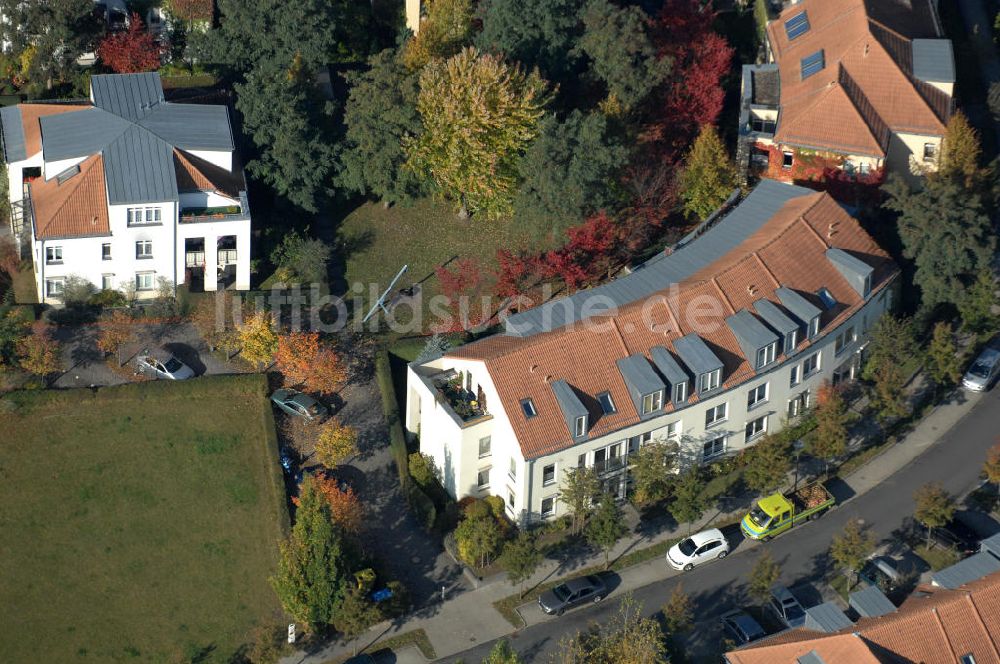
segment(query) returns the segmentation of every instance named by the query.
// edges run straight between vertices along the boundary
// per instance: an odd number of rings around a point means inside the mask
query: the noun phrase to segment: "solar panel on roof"
[[[810,76],[815,74],[824,69],[825,66],[824,51],[820,50],[806,57],[801,59],[801,79],[804,80]]]
[[[806,11],[802,12],[786,20],[784,24],[787,36],[790,41],[793,40],[809,31],[810,27]]]

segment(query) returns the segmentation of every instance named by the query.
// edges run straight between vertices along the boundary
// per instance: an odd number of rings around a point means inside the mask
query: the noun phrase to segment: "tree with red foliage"
[[[322,343],[317,332],[294,332],[279,336],[275,358],[277,368],[284,376],[288,385],[301,386],[308,390],[324,394],[331,394],[337,391],[347,379],[347,370],[340,356],[332,349]]]
[[[133,12],[129,21],[129,26],[126,31],[107,35],[98,45],[97,53],[102,62],[116,73],[135,73],[153,71],[159,68],[161,64],[162,48],[153,35],[148,32],[138,14]]]
[[[505,249],[498,249],[497,254],[498,269],[494,288],[494,292],[497,296],[505,298],[512,298],[520,296],[527,296],[530,291],[539,284],[544,277],[545,269],[543,257],[538,254],[524,251],[515,253]]]
[[[480,300],[480,296],[485,294],[486,281],[480,267],[473,258],[459,258],[452,269],[442,266],[437,267],[435,271],[443,293],[448,301],[448,320],[435,327],[438,332],[467,330],[487,322],[493,315],[492,308]]]
[[[567,230],[568,240],[560,249],[548,252],[546,259],[550,275],[561,277],[570,290],[576,290],[590,282],[594,281],[609,272],[614,262],[614,249],[620,237],[621,228],[603,210],[580,225]]]

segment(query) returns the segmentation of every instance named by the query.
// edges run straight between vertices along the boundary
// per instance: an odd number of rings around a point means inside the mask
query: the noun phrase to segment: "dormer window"
[[[812,339],[813,338],[819,335],[820,329],[820,317],[821,316],[817,315],[810,321],[808,333],[808,338]]]
[[[587,416],[576,417],[575,424],[574,437],[580,437],[585,436],[587,432]]]
[[[774,361],[776,357],[777,343],[772,343],[765,347],[760,349],[757,351],[756,368],[760,369]]]
[[[686,381],[678,383],[673,386],[673,401],[676,403],[681,403],[687,401],[688,391],[688,384]]]
[[[824,307],[829,310],[836,306],[837,301],[828,288],[822,287],[817,291],[817,295],[820,299]]]
[[[642,400],[642,414],[644,415],[661,409],[662,407],[663,391],[658,391],[653,393],[645,395]]]
[[[866,297],[870,294],[871,290],[872,282],[872,278],[871,274],[867,274],[864,278],[863,285],[863,296]]]
[[[699,381],[699,392],[704,393],[719,387],[721,382],[721,369],[718,369],[701,375]]]
[[[528,398],[521,401],[521,406],[524,413],[525,417],[529,419],[534,417],[538,414],[535,406],[532,399]]]
[[[596,396],[602,410],[605,415],[609,415],[616,412],[616,408],[612,398],[609,392],[603,392]]]
[[[798,330],[793,330],[785,335],[784,348],[784,352],[786,355],[790,352],[796,347],[797,343]]]

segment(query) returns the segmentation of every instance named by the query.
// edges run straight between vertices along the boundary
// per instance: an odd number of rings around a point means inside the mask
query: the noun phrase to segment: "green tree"
[[[707,505],[707,501],[704,496],[705,483],[701,468],[696,464],[681,473],[674,487],[673,496],[670,506],[671,513],[678,522],[688,523],[688,534],[690,534],[694,521],[700,518]]]
[[[519,586],[519,596],[523,598],[524,590],[524,582],[531,577],[537,569],[542,559],[541,553],[538,549],[534,536],[527,532],[520,532],[518,537],[506,543],[501,556],[501,560],[506,571],[508,580],[512,585]]]
[[[593,75],[605,84],[610,108],[619,108],[625,111],[635,108],[670,72],[670,64],[658,56],[647,32],[649,17],[639,7],[632,5],[620,7],[606,0],[589,0],[584,8],[583,15],[585,31],[578,43],[579,48],[590,57]]]
[[[646,504],[666,498],[677,477],[675,471],[677,461],[678,445],[671,441],[653,440],[642,445],[639,450],[630,456],[630,471],[633,482],[633,497],[638,504]]]
[[[975,333],[993,332],[998,326],[998,318],[993,312],[993,308],[997,303],[995,280],[991,268],[979,272],[975,280],[957,304],[962,320],[962,328]]]
[[[768,433],[748,451],[748,462],[744,472],[744,478],[748,487],[762,494],[767,494],[775,490],[784,484],[791,466],[790,446],[782,437],[769,434]]]
[[[832,560],[848,572],[848,592],[854,586],[855,576],[874,549],[876,543],[874,538],[860,520],[855,519],[849,522],[842,533],[833,538],[829,552]]]
[[[912,358],[920,355],[920,350],[916,338],[913,324],[910,319],[885,314],[880,317],[870,333],[870,341],[867,351],[867,359],[862,373],[865,379],[873,381],[872,404],[880,419],[885,421],[904,416],[907,412],[906,394],[903,389],[908,376],[903,376],[903,367],[909,365]]]
[[[667,633],[671,635],[678,635],[690,630],[694,624],[694,608],[690,596],[684,592],[682,584],[677,583],[667,601],[661,609]]]
[[[333,620],[333,626],[347,639],[352,639],[360,635],[366,630],[381,619],[381,614],[377,605],[369,598],[370,584],[355,584],[345,592],[343,600],[336,609]]]
[[[780,568],[769,551],[765,550],[761,554],[754,565],[749,577],[748,594],[762,606],[768,599],[772,588],[780,577]]]
[[[601,629],[595,629],[588,633],[579,636],[562,651],[560,662],[567,664],[667,664],[665,636],[658,623],[653,618],[643,618],[641,605],[628,593],[621,601],[618,614]]]
[[[807,448],[810,454],[824,461],[825,472],[827,472],[829,461],[845,453],[847,447],[848,437],[847,425],[849,418],[846,405],[840,391],[828,384],[820,388],[815,411],[815,416],[817,427],[808,439]]]
[[[942,321],[935,324],[932,337],[927,354],[926,368],[929,376],[937,385],[945,386],[955,384],[962,375],[951,323]]]
[[[927,528],[927,546],[930,547],[932,528],[946,525],[953,517],[956,507],[955,500],[939,483],[933,482],[922,486],[914,493],[915,507],[914,517],[917,521]]]
[[[514,649],[506,639],[500,639],[493,647],[487,657],[482,660],[482,664],[521,664],[521,660]]]
[[[518,165],[522,152],[537,134],[539,121],[549,97],[545,84],[536,72],[528,74],[495,56],[479,54],[475,48],[468,48],[447,61],[433,61],[421,71],[417,108],[424,126],[421,135],[404,139],[410,168],[430,179],[447,195],[458,201],[462,218],[471,212],[481,211],[491,218],[508,213],[518,180]]]
[[[906,379],[899,365],[883,364],[875,367],[873,376],[874,382],[871,398],[872,405],[876,412],[877,418],[883,422],[888,422],[894,419],[904,417],[908,411],[906,396],[904,390]]]
[[[277,574],[269,579],[286,612],[297,622],[310,625],[313,631],[333,622],[336,610],[344,596],[345,566],[340,532],[333,524],[328,503],[317,490],[311,476],[306,476],[301,485],[299,502],[295,523],[287,539],[281,543]]]
[[[628,160],[629,151],[601,112],[584,113],[574,111],[561,123],[549,116],[541,123],[540,134],[526,151],[519,168],[523,181],[514,203],[514,210],[519,221],[530,225],[537,236],[551,235],[560,240],[566,228],[578,224],[588,215],[612,205],[619,194],[614,179]]]
[[[567,505],[572,515],[572,531],[575,535],[581,531],[583,526],[592,509],[600,490],[600,484],[595,471],[593,467],[578,467],[564,470],[564,479],[559,496],[560,501]]]
[[[403,60],[411,70],[420,69],[433,59],[444,59],[449,58],[460,52],[463,47],[469,45],[473,28],[471,0],[435,0],[426,2],[426,14],[421,23],[419,32],[410,38],[405,45],[402,56]]]
[[[736,169],[713,125],[704,125],[685,159],[683,170],[680,177],[680,192],[684,211],[690,216],[703,221],[723,204],[736,187]]]
[[[922,305],[929,308],[942,303],[957,303],[964,294],[964,282],[988,269],[995,245],[990,220],[979,195],[968,191],[962,184],[951,178],[927,178],[922,190],[914,191],[899,177],[891,176],[883,189],[888,196],[883,206],[899,213],[898,226],[905,257],[913,260],[915,265],[914,282],[920,289]]]
[[[593,515],[586,525],[585,534],[588,542],[592,545],[601,549],[605,557],[605,570],[610,566],[609,556],[611,548],[626,534],[627,528],[623,522],[621,512],[613,497],[609,494],[603,494],[599,504]]]
[[[421,183],[412,171],[401,167],[405,164],[405,153],[402,146],[404,137],[418,135],[421,129],[420,117],[416,107],[418,92],[417,77],[404,66],[394,50],[386,50],[370,58],[368,70],[346,74],[345,78],[351,87],[344,112],[345,133],[338,159],[338,182],[343,188],[360,194],[378,196],[386,205],[408,200],[421,192]]]
[[[1000,496],[1000,442],[989,449],[983,466],[983,473],[987,481],[993,484],[997,495]]]
[[[321,240],[307,237],[297,231],[292,231],[283,235],[281,243],[273,250],[270,257],[273,264],[278,267],[278,280],[282,282],[308,284],[325,283],[327,278],[327,267],[331,254],[331,248]]]
[[[941,148],[937,173],[930,177],[955,178],[962,182],[966,188],[971,189],[978,187],[983,171],[979,163],[982,151],[978,132],[972,127],[964,114],[960,110],[954,112],[949,119]]]
[[[469,564],[481,568],[486,567],[496,553],[502,541],[503,533],[500,524],[490,515],[485,517],[475,518],[466,518],[461,521],[455,531],[455,537],[461,557]]]

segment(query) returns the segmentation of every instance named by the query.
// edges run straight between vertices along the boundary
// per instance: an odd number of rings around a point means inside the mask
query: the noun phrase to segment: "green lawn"
[[[0,400],[3,455],[0,459],[0,566],[3,570],[0,598],[5,618],[0,623],[0,662],[184,661],[227,662],[256,622],[280,619],[280,606],[266,579],[276,567],[277,544],[288,524],[271,410],[266,400],[266,380],[260,375],[194,379],[185,383],[153,382],[90,390],[17,392]]]

